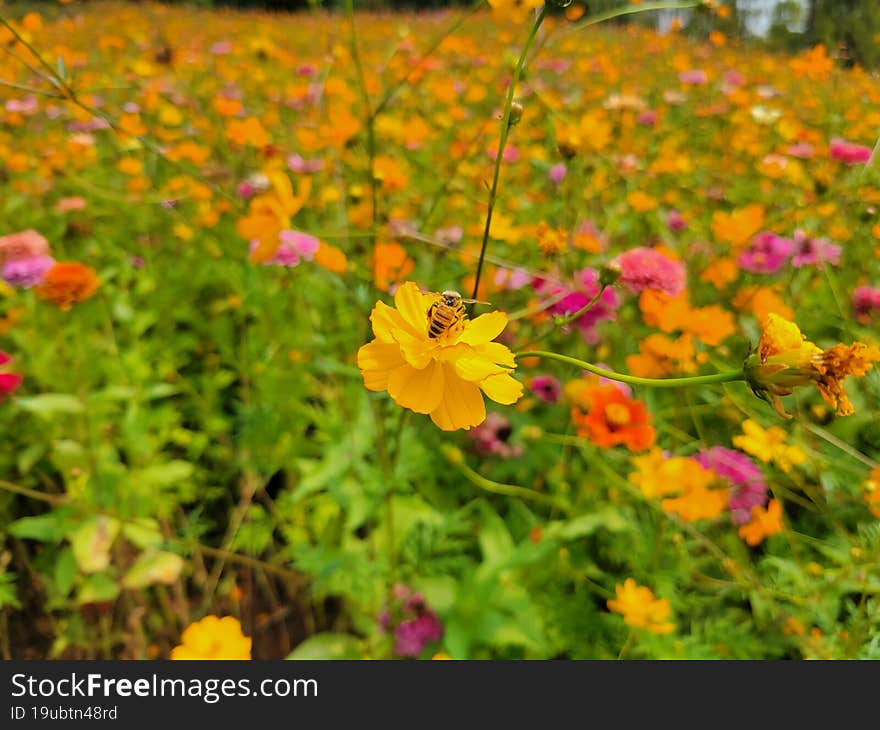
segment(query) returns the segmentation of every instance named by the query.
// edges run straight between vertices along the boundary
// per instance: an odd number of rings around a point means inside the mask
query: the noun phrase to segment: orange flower
[[[63,311],[71,310],[73,304],[85,301],[93,295],[100,284],[99,280],[94,269],[77,262],[56,263],[47,273],[41,285],[35,289],[39,297],[56,305]]]
[[[407,278],[414,268],[414,261],[408,257],[405,247],[396,242],[378,243],[374,247],[373,262],[374,283],[379,290],[388,292],[393,285]]]
[[[760,544],[766,537],[782,532],[784,528],[781,503],[773,498],[769,503],[766,509],[759,506],[752,507],[752,520],[739,528],[738,534],[750,545],[754,546]]]
[[[880,468],[875,468],[863,485],[864,497],[869,509],[874,516],[880,518]]]
[[[347,258],[342,250],[336,247],[321,241],[318,249],[315,254],[314,261],[324,268],[335,273],[344,273],[347,269]]]
[[[713,214],[711,227],[716,239],[722,242],[731,244],[735,248],[745,245],[764,226],[764,208],[758,204],[752,204],[729,213],[717,211]]]
[[[609,447],[624,443],[631,451],[641,451],[653,445],[655,438],[655,431],[650,422],[650,417],[644,403],[630,398],[617,387],[613,385],[597,385],[586,394],[590,404],[589,414],[577,408],[572,409],[572,419],[577,428],[579,436],[589,438],[601,447]]]
[[[667,599],[656,599],[653,593],[649,588],[639,585],[631,578],[627,578],[622,585],[615,585],[616,598],[608,601],[607,605],[610,610],[623,616],[625,623],[631,626],[642,628],[656,634],[668,634],[675,630],[675,625],[667,620],[671,613],[671,607]]]

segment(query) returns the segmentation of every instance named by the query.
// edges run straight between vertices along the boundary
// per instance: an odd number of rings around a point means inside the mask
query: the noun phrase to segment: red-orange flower
[[[589,413],[585,413],[578,408],[572,408],[572,419],[577,428],[579,436],[588,438],[601,447],[609,447],[624,443],[631,451],[640,451],[651,447],[655,440],[655,430],[650,423],[650,417],[644,403],[630,398],[615,385],[597,385],[586,394],[590,403]]]
[[[100,282],[94,269],[78,262],[64,262],[55,264],[46,274],[42,284],[36,290],[39,297],[58,306],[61,310],[66,311],[70,310],[74,304],[85,301],[93,295],[99,286]]]

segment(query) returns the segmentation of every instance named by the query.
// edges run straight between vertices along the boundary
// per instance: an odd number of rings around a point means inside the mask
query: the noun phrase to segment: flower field
[[[842,68],[822,45],[796,55],[764,53],[729,34],[725,6],[695,0],[693,14],[661,34],[646,22],[593,22],[580,5],[492,0],[475,8],[426,13],[310,12],[278,15],[142,3],[44,3],[0,18],[0,392],[0,654],[3,658],[834,659],[880,659],[880,168],[871,155],[880,130],[880,78],[861,67]],[[643,20],[651,5],[621,1],[620,13]]]

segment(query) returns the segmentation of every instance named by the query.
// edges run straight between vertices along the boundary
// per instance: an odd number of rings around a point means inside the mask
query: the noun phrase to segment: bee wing
[[[469,304],[476,304],[491,305],[491,302],[484,301],[473,299],[461,299],[462,303]]]

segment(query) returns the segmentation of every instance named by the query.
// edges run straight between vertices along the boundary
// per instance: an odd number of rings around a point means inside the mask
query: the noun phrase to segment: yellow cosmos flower
[[[526,21],[531,13],[536,9],[543,7],[545,0],[488,0],[490,6],[494,14],[498,16],[507,18],[517,23],[522,23]]]
[[[837,415],[850,415],[855,411],[841,383],[850,375],[863,377],[880,358],[880,348],[859,342],[847,346],[840,344],[824,351],[804,337],[797,325],[772,312],[767,318],[755,353],[748,358],[745,364],[746,377],[755,394],[769,402],[780,415],[788,417],[779,400],[779,396],[790,395],[797,386],[815,384],[825,401],[836,409]]]
[[[656,599],[649,588],[637,585],[633,578],[627,578],[623,584],[615,585],[616,599],[612,599],[607,602],[608,608],[612,611],[622,615],[626,624],[646,629],[652,633],[661,634],[668,634],[675,630],[675,625],[667,620],[671,613],[671,608],[667,599]]]
[[[486,412],[482,394],[499,403],[507,405],[515,403],[522,396],[523,386],[510,375],[516,365],[513,354],[502,344],[493,341],[507,325],[507,314],[498,311],[484,314],[472,320],[464,319],[435,338],[429,337],[429,309],[441,296],[436,293],[422,293],[414,282],[406,282],[399,287],[394,296],[395,309],[378,301],[370,316],[375,339],[358,350],[357,360],[366,387],[373,391],[387,391],[396,404],[420,414],[429,414],[433,422],[443,430],[469,429],[485,421]]]
[[[197,622],[190,624],[181,634],[181,644],[171,650],[171,660],[251,660],[252,639],[244,635],[239,620],[229,616],[221,618],[210,615]]]

